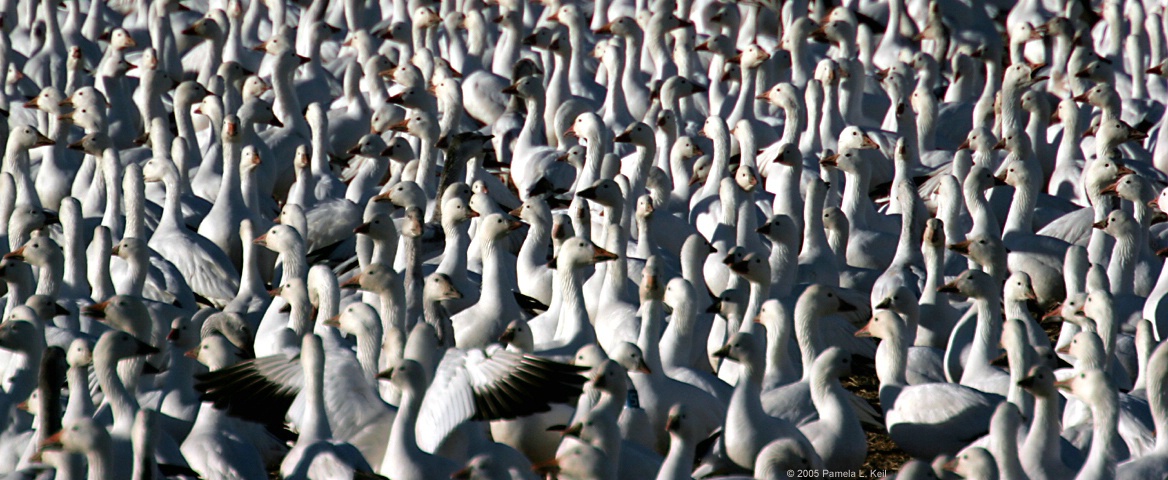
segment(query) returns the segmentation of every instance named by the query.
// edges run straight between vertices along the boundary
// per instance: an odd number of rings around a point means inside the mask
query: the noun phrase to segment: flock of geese
[[[12,0],[0,2],[0,236],[3,321],[0,325],[0,479],[559,479],[820,478],[866,471],[871,433],[886,434],[909,458],[898,479],[1168,479],[1168,287],[1168,126],[1168,14],[1156,0],[686,0]],[[878,397],[859,397],[854,378],[876,375]]]

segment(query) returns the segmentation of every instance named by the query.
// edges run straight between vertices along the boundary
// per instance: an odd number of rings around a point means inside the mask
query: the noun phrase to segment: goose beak
[[[340,328],[340,315],[338,314],[327,319],[322,322],[324,325],[335,328]]]
[[[469,466],[461,469],[451,474],[451,479],[462,480],[470,479],[473,472]]]
[[[110,301],[108,300],[102,302],[84,307],[82,310],[83,314],[93,318],[101,319],[106,317],[106,310],[109,305]]]
[[[1094,223],[1092,224],[1093,228],[1101,230],[1107,229],[1106,228],[1108,224],[1108,222],[1106,219]]]
[[[1073,100],[1079,103],[1084,103],[1088,101],[1088,92],[1085,92],[1080,94],[1073,97]]]
[[[44,135],[37,131],[36,138],[36,142],[34,143],[34,147],[40,147],[54,145],[55,143],[53,140]]]
[[[719,358],[728,358],[730,355],[730,345],[726,344],[721,347],[712,353],[713,356]]]
[[[1054,320],[1061,317],[1061,312],[1062,302],[1056,304],[1045,313],[1041,319],[1041,322],[1046,322]]]
[[[1135,172],[1127,166],[1121,165],[1117,165],[1117,175],[1121,176],[1126,175],[1134,174]]]
[[[1001,138],[993,147],[994,150],[1001,150],[1006,149],[1007,145],[1006,146],[1005,138]]]
[[[513,328],[507,328],[500,336],[498,340],[499,344],[508,345],[513,342],[517,331]]]
[[[1164,248],[1159,250],[1156,252],[1157,257],[1164,258],[1168,257],[1168,248]]]
[[[886,297],[873,308],[878,309],[889,309],[893,308],[892,298]]]
[[[1147,69],[1145,73],[1159,75],[1163,75],[1163,64],[1160,64]]]
[[[970,251],[971,240],[966,240],[964,241],[949,245],[948,248],[952,251],[956,252],[963,255],[968,255]]]
[[[1104,195],[1118,196],[1118,188],[1119,180],[1112,182],[1102,189],[1100,193]]]
[[[612,34],[612,27],[614,22],[610,21],[603,25],[594,32],[599,35],[608,35]]]
[[[636,371],[641,373],[650,374],[652,373],[652,371],[644,360],[643,358],[639,363],[639,364],[635,370]]]
[[[569,436],[579,438],[582,431],[583,425],[582,423],[574,423],[562,432],[562,436]]]
[[[873,321],[869,320],[870,321],[860,328],[855,332],[854,331],[854,336],[860,338],[868,338],[872,337],[872,332],[871,334],[870,327]]]
[[[262,246],[266,247],[268,246],[267,239],[267,233],[261,235],[253,240],[253,244]]]
[[[820,165],[834,168],[838,166],[838,160],[839,154],[832,154],[825,157],[819,161]]]
[[[937,291],[941,293],[948,293],[959,294],[960,292],[955,282],[951,282],[940,287]]]
[[[1133,129],[1130,130],[1128,141],[1136,141],[1145,139],[1149,136],[1147,133],[1140,130]]]
[[[1054,383],[1055,387],[1061,389],[1069,391],[1071,388],[1073,377],[1066,379],[1057,381]],[[1063,347],[1058,350],[1058,353],[1068,353],[1069,349],[1069,345]],[[1063,351],[1067,349],[1068,351]]]
[[[861,149],[878,149],[879,145],[868,135],[864,135],[861,146]]]
[[[838,312],[847,312],[859,310],[856,306],[840,298],[839,301],[839,306],[837,309]]]
[[[593,246],[593,261],[598,262],[615,260],[619,257],[614,253],[603,249],[598,246]]]
[[[409,119],[406,119],[391,125],[390,129],[394,131],[401,132],[408,132]]]
[[[135,353],[137,355],[149,355],[159,353],[160,351],[158,348],[148,344],[139,340],[137,343],[137,347]]]
[[[40,450],[49,449],[58,449],[63,447],[62,442],[62,438],[63,430],[57,432],[41,441],[40,446]]]
[[[1160,205],[1157,197],[1148,202],[1147,204],[1150,208],[1155,209],[1160,209]]]
[[[554,478],[555,475],[560,472],[560,467],[556,459],[552,459],[532,466],[532,471],[542,476]]]
[[[184,356],[191,359],[198,360],[198,347],[191,349],[184,352]]]
[[[341,288],[361,288],[361,279],[366,275],[362,273],[358,273],[351,278],[347,280],[341,284]]]
[[[510,221],[508,225],[508,227],[509,231],[513,231],[518,229],[522,227],[524,225],[523,222],[519,221]]]
[[[23,261],[25,260],[24,254],[25,247],[23,246],[16,250],[6,254],[2,258],[6,260]]]
[[[957,472],[958,461],[956,458],[944,463],[943,468],[944,470],[952,472]]]
[[[394,371],[394,367],[390,367],[382,371],[377,374],[376,378],[381,379],[387,380],[391,379]]]
[[[370,230],[371,224],[368,222],[366,222],[361,224],[354,228],[353,232],[356,234],[367,234]]]

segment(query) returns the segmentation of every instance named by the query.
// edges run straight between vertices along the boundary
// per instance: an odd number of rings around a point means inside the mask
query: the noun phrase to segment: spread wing
[[[580,395],[585,379],[581,374],[585,368],[509,351],[495,346],[488,349],[449,349],[440,363],[423,400],[418,421],[417,438],[419,448],[432,453],[450,433],[466,420],[485,420],[508,419],[550,410],[550,403],[569,403]]]

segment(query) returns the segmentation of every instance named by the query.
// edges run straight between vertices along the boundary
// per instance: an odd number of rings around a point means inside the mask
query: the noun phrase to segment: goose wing
[[[514,418],[550,410],[549,403],[569,403],[581,394],[585,378],[581,374],[585,368],[509,351],[495,346],[488,349],[450,349],[440,362],[422,403],[416,434],[419,448],[432,453],[454,429],[466,420],[489,420]]]

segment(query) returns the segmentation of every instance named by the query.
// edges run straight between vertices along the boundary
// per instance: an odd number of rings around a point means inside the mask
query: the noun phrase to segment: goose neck
[[[732,122],[738,119],[753,119],[754,110],[753,105],[756,101],[756,80],[758,68],[752,66],[742,68],[741,75],[741,80],[740,93],[735,105],[729,118]]]
[[[1117,434],[1118,420],[1118,401],[1115,391],[1104,392],[1091,406],[1093,421],[1093,439],[1087,458],[1079,475],[1088,478],[1107,478],[1114,475],[1115,461],[1109,452],[1112,444]]]
[[[573,339],[581,335],[585,335],[587,340],[595,341],[594,331],[591,327],[585,305],[585,299],[582,287],[582,272],[575,268],[562,267],[557,270],[560,298],[560,320],[557,325],[557,329],[555,337],[558,340],[566,340]]]
[[[974,299],[977,312],[975,338],[970,353],[969,362],[980,367],[988,367],[996,357],[995,353],[1001,337],[1001,309],[999,299],[979,298]],[[970,372],[971,368],[965,371]]]
[[[803,380],[809,381],[811,377],[811,366],[823,349],[823,344],[820,330],[817,323],[820,316],[808,310],[812,307],[801,302],[795,306],[795,327],[796,339],[799,346],[803,368]]]
[[[456,223],[443,216],[443,228],[446,238],[446,245],[438,270],[445,273],[464,274],[467,268],[467,252],[470,242],[468,221]],[[546,243],[551,232],[542,235],[534,223],[529,230],[527,239],[521,248],[520,255],[524,255],[526,249],[528,257],[538,258],[546,254]],[[538,250],[540,245],[544,246],[541,251],[531,251]],[[528,242],[533,242],[532,246],[528,247]]]
[[[94,356],[94,370],[100,387],[106,397],[106,401],[110,404],[114,419],[115,430],[119,430],[120,425],[129,426],[133,422],[139,408],[137,400],[130,394],[125,385],[119,377],[116,368],[116,363],[113,359]]]
[[[1111,285],[1112,295],[1130,294],[1134,293],[1135,269],[1140,249],[1138,239],[1131,235],[1120,235],[1115,242],[1107,272]]]

